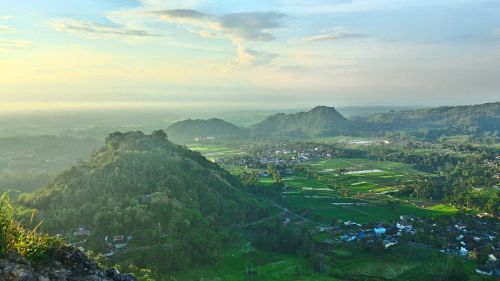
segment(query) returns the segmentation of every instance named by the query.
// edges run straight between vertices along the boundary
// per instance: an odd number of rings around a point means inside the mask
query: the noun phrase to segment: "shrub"
[[[45,235],[40,235],[36,233],[36,230],[41,223],[31,231],[24,229],[21,224],[14,219],[13,210],[8,194],[6,193],[0,197],[0,257],[5,256],[10,250],[14,250],[34,264],[43,260],[48,254],[50,250],[60,246],[63,244],[61,240]]]

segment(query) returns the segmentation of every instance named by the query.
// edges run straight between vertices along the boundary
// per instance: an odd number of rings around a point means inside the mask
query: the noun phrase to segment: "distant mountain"
[[[252,133],[257,136],[287,136],[308,137],[334,135],[340,134],[346,131],[349,127],[349,121],[343,116],[333,107],[322,106],[318,106],[309,111],[290,114],[279,113],[270,116],[261,122],[252,126]]]
[[[358,136],[363,135],[384,134],[388,132],[404,131],[412,135],[434,138],[444,135],[454,135],[458,134],[479,135],[486,133],[500,136],[500,102],[476,105],[440,107],[426,109],[394,111],[355,117],[348,120],[333,107],[319,106],[309,111],[290,114],[281,113],[269,116],[263,121],[252,126],[252,134],[257,137],[306,137],[333,136],[341,134]]]
[[[19,203],[26,207],[37,209],[44,222],[44,229],[54,233],[73,233],[74,229],[84,226],[92,231],[85,247],[104,253],[111,250],[105,241],[105,236],[124,235],[132,238],[129,242],[131,248],[142,248],[142,251],[131,251],[122,258],[148,268],[153,264],[162,263],[159,267],[166,271],[189,268],[193,264],[213,263],[217,260],[221,241],[227,238],[222,230],[230,224],[241,223],[252,217],[256,217],[261,211],[253,197],[243,190],[239,181],[217,165],[207,160],[200,154],[169,141],[163,131],[157,131],[148,136],[141,132],[113,133],[106,138],[105,145],[86,162],[82,162],[59,175],[47,185],[34,193],[20,196]],[[159,262],[157,256],[163,257]]]
[[[172,139],[179,140],[184,140],[188,139],[191,140],[197,138],[203,139],[210,138],[231,138],[240,137],[245,134],[245,131],[233,124],[218,118],[206,119],[208,120],[200,119],[190,119],[181,121],[173,124],[167,128],[167,133]]]
[[[365,118],[359,118],[355,119],[364,130],[370,132],[380,132],[396,130],[400,130],[415,131],[415,130],[426,131],[430,134],[437,136],[445,134],[479,134],[487,132],[500,134],[500,102],[476,105],[445,107],[441,107],[426,109],[401,111],[375,114]]]

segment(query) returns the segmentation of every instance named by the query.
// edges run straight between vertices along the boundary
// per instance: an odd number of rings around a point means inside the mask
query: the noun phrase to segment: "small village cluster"
[[[132,235],[106,235],[104,238],[104,246],[108,252],[102,254],[103,257],[110,257],[116,254],[127,250],[128,245],[133,239]],[[56,235],[57,238],[63,238],[67,241],[72,245],[78,248],[82,251],[85,251],[85,247],[87,246],[88,239],[92,234],[91,230],[85,227],[81,226],[73,231],[64,232]]]
[[[497,225],[488,223],[480,218],[474,218],[464,222],[450,220],[445,222],[411,216],[400,216],[399,220],[391,224],[385,223],[369,223],[364,225],[351,221],[347,221],[336,227],[319,226],[317,231],[331,233],[331,237],[322,241],[323,244],[332,245],[339,243],[352,243],[358,240],[368,244],[381,243],[385,249],[400,243],[409,243],[413,245],[436,250],[442,253],[459,256],[476,261],[477,266],[476,273],[491,276],[500,276],[500,242],[497,231]]]
[[[269,146],[251,149],[248,154],[235,155],[231,155],[231,157],[222,157],[216,160],[216,163],[221,164],[234,165],[243,166],[247,168],[265,168],[269,163],[278,166],[284,166],[302,163],[310,160],[314,158],[323,158],[327,159],[332,157],[332,149],[325,146],[317,146],[309,144],[283,144],[281,145]]]

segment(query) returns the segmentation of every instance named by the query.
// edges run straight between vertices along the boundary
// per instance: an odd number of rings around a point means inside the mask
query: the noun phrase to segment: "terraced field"
[[[282,178],[287,190],[283,192],[282,197],[287,206],[299,210],[309,209],[311,215],[327,223],[335,219],[355,221],[359,223],[378,222],[395,220],[401,215],[418,215],[416,216],[450,214],[452,210],[444,208],[421,208],[402,200],[393,197],[389,194],[398,190],[398,185],[412,181],[415,176],[424,173],[415,169],[410,165],[401,163],[384,161],[376,161],[365,159],[329,159],[325,160],[307,162],[301,165],[307,167],[308,173],[301,172]],[[271,178],[262,178],[261,182],[267,184],[273,183]],[[399,201],[395,206],[388,203],[388,201]],[[344,169],[340,174],[339,169]]]
[[[304,164],[311,170],[319,174],[320,181],[329,182],[337,187],[346,188],[355,194],[369,192],[375,189],[386,188],[385,190],[379,190],[376,192],[385,192],[390,190],[387,187],[396,185],[411,181],[417,175],[424,175],[424,173],[415,169],[410,165],[396,162],[382,161],[376,161],[365,159],[331,159],[312,162]]]
[[[474,263],[457,257],[444,256],[430,249],[418,249],[404,245],[398,245],[380,253],[368,254],[354,248],[339,247],[332,250],[325,262],[328,274],[319,274],[308,269],[307,260],[297,256],[263,251],[253,248],[249,242],[243,241],[228,249],[221,260],[213,266],[200,267],[194,270],[177,274],[170,280],[186,281],[197,280],[214,281],[231,280],[240,281],[249,280],[276,281],[280,280],[311,281],[385,280],[429,281],[430,276],[439,277],[443,274],[442,269],[446,267],[458,266],[465,269],[469,274],[469,281],[481,280],[481,277],[474,273]],[[247,270],[253,270],[255,275],[246,275]]]
[[[197,151],[204,155],[207,159],[212,160],[228,155],[231,155],[243,153],[245,152],[241,149],[236,147],[231,147],[223,145],[219,145],[205,144],[207,145],[200,144],[196,143],[198,144],[187,144],[188,148],[192,150]]]
[[[203,267],[187,272],[178,274],[173,280],[186,281],[198,280],[213,281],[231,280],[238,281],[248,280],[277,281],[286,280],[309,281],[341,281],[343,280],[312,272],[307,268],[306,261],[300,257],[257,250],[250,246],[248,242],[243,241],[226,252],[221,262],[214,266]],[[255,274],[251,275],[246,274],[247,270],[253,270]]]

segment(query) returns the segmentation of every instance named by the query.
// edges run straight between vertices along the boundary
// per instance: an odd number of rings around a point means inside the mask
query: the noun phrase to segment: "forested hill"
[[[37,192],[21,196],[19,203],[24,206],[37,209],[44,222],[44,228],[52,233],[69,232],[82,225],[91,230],[90,248],[102,252],[108,251],[104,241],[105,236],[124,235],[132,236],[131,245],[141,247],[159,244],[159,237],[169,237],[160,243],[169,243],[169,247],[156,247],[150,251],[142,251],[128,254],[127,258],[137,264],[148,267],[157,262],[156,258],[159,253],[162,257],[170,256],[175,252],[175,258],[163,259],[158,267],[166,271],[189,268],[193,264],[215,262],[218,256],[220,244],[223,239],[225,226],[256,218],[261,210],[251,196],[242,190],[239,182],[227,172],[198,153],[168,141],[164,131],[157,131],[148,136],[141,132],[113,133],[106,138],[105,145],[86,162],[82,162],[61,174]]]
[[[173,124],[167,128],[167,132],[170,137],[175,140],[192,140],[196,138],[202,139],[211,138],[234,138],[243,136],[246,132],[242,129],[233,124],[218,118],[213,118],[208,120],[198,119],[190,119],[181,121]]]
[[[263,121],[252,126],[252,132],[254,136],[263,137],[308,137],[344,135],[361,135],[384,134],[388,132],[396,132],[405,131],[412,135],[432,138],[447,135],[465,134],[470,135],[482,135],[486,134],[495,135],[500,135],[500,102],[476,105],[432,108],[428,109],[410,110],[374,114],[367,117],[362,117],[347,119],[332,107],[318,106],[309,111],[292,114],[281,113],[269,116]]]
[[[255,136],[302,136],[307,137],[318,136],[335,135],[343,133],[349,129],[349,121],[337,111],[334,107],[318,106],[309,111],[290,114],[281,113],[270,116],[261,122],[252,126],[252,131]]]
[[[395,130],[418,130],[422,133],[436,136],[448,134],[481,134],[487,132],[494,134],[500,134],[500,102],[476,105],[447,107],[441,107],[426,109],[402,111],[376,114],[370,116],[366,118],[360,118],[355,121],[360,122],[359,126],[363,128],[363,130],[371,132],[381,132]]]

